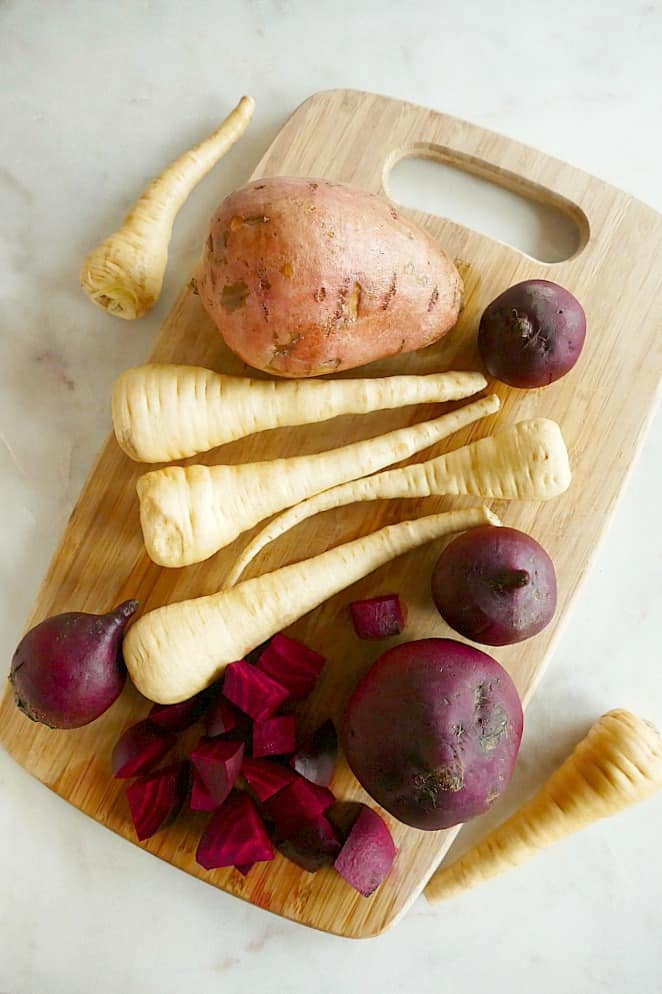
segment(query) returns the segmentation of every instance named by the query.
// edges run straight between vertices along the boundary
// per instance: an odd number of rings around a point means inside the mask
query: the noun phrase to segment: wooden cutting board
[[[640,444],[652,409],[661,367],[662,217],[631,197],[571,167],[513,141],[434,111],[370,94],[338,90],[316,94],[295,110],[252,175],[306,175],[353,183],[384,195],[390,166],[412,151],[454,164],[565,212],[579,225],[580,249],[568,262],[547,265],[443,218],[409,211],[458,260],[466,283],[466,306],[458,325],[440,345],[365,368],[360,376],[479,367],[475,344],[479,316],[488,302],[510,284],[531,277],[549,278],[568,287],[583,302],[588,318],[587,342],[578,366],[563,380],[540,391],[519,391],[495,384],[504,404],[500,414],[454,436],[451,448],[529,416],[547,416],[561,423],[575,473],[570,491],[551,503],[493,504],[505,523],[532,533],[552,554],[558,573],[560,600],[555,621],[537,639],[493,652],[511,673],[526,703],[531,697]],[[129,596],[139,598],[144,609],[216,590],[246,537],[202,565],[171,571],[154,566],[143,553],[134,483],[144,468],[129,461],[109,438],[81,494],[44,581],[28,624],[65,610],[105,611]],[[188,813],[142,847],[210,883],[259,906],[316,928],[352,937],[376,936],[406,911],[448,849],[457,830],[425,834],[389,820],[399,852],[392,874],[369,900],[359,896],[330,868],[311,876],[280,856],[243,877],[233,869],[205,872],[193,859],[205,817]],[[31,723],[15,709],[8,686],[0,710],[0,739],[18,762],[55,792],[109,828],[135,843],[122,785],[110,777],[109,758],[114,741],[126,726],[146,714],[149,706],[131,687],[97,723],[73,732],[52,731]],[[403,593],[411,614],[406,638],[451,635],[430,603],[429,578],[440,545],[432,545],[395,561],[302,619],[291,631],[330,660],[301,726],[310,729],[329,716],[338,719],[354,684],[383,648],[356,640],[346,613],[349,600],[394,590]],[[208,462],[238,462],[322,450],[431,416],[439,410],[431,407],[340,419],[317,426],[275,431],[245,439],[203,457]],[[379,503],[334,511],[302,525],[269,548],[255,565],[261,572],[370,531],[385,523],[450,508],[450,500],[431,499]],[[199,364],[236,374],[250,371],[224,348],[190,286],[185,287],[150,354],[153,361]],[[368,800],[341,760],[333,786],[338,798]]]

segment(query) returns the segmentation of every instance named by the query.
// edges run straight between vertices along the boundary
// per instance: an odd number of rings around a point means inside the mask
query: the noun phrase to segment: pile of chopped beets
[[[192,810],[212,813],[197,848],[196,861],[206,869],[232,866],[245,876],[256,863],[273,860],[275,849],[310,873],[332,862],[345,880],[364,896],[369,896],[389,873],[396,851],[388,828],[379,815],[363,805],[356,805],[358,814],[349,830],[334,820],[335,797],[330,788],[337,756],[337,734],[329,719],[304,741],[297,743],[295,714],[291,706],[307,698],[314,688],[325,662],[321,655],[280,633],[249,660],[240,660],[227,666],[223,680],[187,701],[168,706],[154,705],[147,718],[128,728],[115,745],[111,760],[115,777],[135,778],[125,792],[138,840],[145,840],[169,824],[187,803]],[[205,733],[184,759],[156,768],[178,741],[177,734],[193,726],[202,721]]]

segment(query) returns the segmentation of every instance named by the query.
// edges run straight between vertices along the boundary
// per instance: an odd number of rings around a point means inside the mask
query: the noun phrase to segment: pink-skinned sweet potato
[[[450,639],[425,639],[399,645],[383,654],[357,685],[346,712],[341,738],[348,763],[361,784],[374,799],[399,820],[418,829],[436,830],[450,827],[484,812],[503,792],[511,778],[522,735],[523,718],[520,700],[511,678],[495,659],[470,646]]]
[[[229,347],[251,366],[281,376],[304,377],[350,369],[389,356],[420,349],[438,340],[456,323],[462,299],[462,281],[452,261],[428,233],[402,215],[384,199],[361,189],[316,179],[276,177],[257,180],[227,196],[213,217],[203,252],[198,287],[201,301]]]

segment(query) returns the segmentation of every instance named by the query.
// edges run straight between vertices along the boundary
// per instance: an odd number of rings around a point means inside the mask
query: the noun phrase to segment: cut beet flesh
[[[213,737],[226,734],[234,729],[238,723],[239,714],[230,702],[223,696],[222,689],[219,685],[214,691],[204,717],[205,732],[207,737]]]
[[[292,783],[297,776],[292,770],[285,766],[275,762],[263,759],[255,759],[244,757],[241,769],[241,773],[248,785],[259,801],[263,803]]]
[[[336,730],[333,722],[329,719],[322,725],[306,740],[300,745],[290,763],[296,771],[308,780],[321,786],[328,787],[332,781],[337,757],[338,741]]]
[[[350,604],[353,626],[358,637],[362,639],[382,639],[399,634],[404,630],[406,623],[406,612],[397,594],[390,594],[369,599],[357,601]]]
[[[366,806],[363,806],[334,864],[335,868],[347,882],[365,897],[370,896],[386,877],[390,870],[396,854],[396,850],[389,829],[378,814]]]
[[[167,705],[154,704],[148,716],[149,720],[154,724],[169,731],[178,732],[184,730],[194,724],[202,714],[208,699],[208,692],[204,691],[191,698],[175,704]]]
[[[273,637],[264,651],[258,657],[257,666],[287,688],[292,700],[304,700],[313,690],[325,663],[324,657],[293,639],[281,634]]]
[[[214,814],[201,837],[196,854],[196,861],[206,869],[226,866],[241,865],[273,859],[273,848],[268,836],[263,822],[251,798],[246,792],[233,791],[222,806]]]
[[[339,834],[329,820],[323,815],[319,815],[316,819],[308,821],[303,824],[286,839],[281,839],[277,836],[276,843],[280,852],[290,860],[309,872],[316,872],[324,865],[332,863],[339,853],[341,846]]]
[[[114,776],[118,778],[129,778],[148,771],[155,767],[176,742],[176,736],[172,732],[154,725],[148,720],[144,720],[128,728],[116,743],[112,753],[111,763]]]
[[[192,774],[192,778],[190,800],[190,806],[191,810],[209,812],[216,810],[220,806],[207,789],[199,774],[193,769]]]
[[[265,803],[264,810],[268,817],[274,822],[277,835],[282,839],[293,838],[302,826],[308,822],[315,821],[335,800],[334,795],[326,788],[317,785],[300,776],[296,776],[292,783],[274,795]]]
[[[188,762],[179,762],[138,779],[125,789],[132,819],[138,839],[142,841],[150,837],[170,822],[177,814],[184,800],[188,785]]]
[[[293,715],[281,715],[255,722],[253,729],[252,748],[252,754],[256,758],[272,755],[284,755],[293,753],[296,747],[296,734],[295,719]]]
[[[261,669],[245,661],[241,660],[230,664],[226,667],[222,694],[233,704],[256,721],[262,720],[274,714],[289,697],[289,691]]]
[[[247,876],[250,871],[255,864],[254,862],[243,864],[234,864],[234,868],[243,876]]]
[[[242,762],[244,750],[244,743],[216,738],[214,739],[202,739],[190,754],[190,759],[195,772],[204,786],[208,795],[214,800],[216,808],[222,804],[232,789],[238,777]]]

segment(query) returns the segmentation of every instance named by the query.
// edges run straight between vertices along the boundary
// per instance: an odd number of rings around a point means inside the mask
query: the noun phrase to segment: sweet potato
[[[307,377],[349,369],[386,357],[423,348],[438,340],[456,323],[462,299],[462,281],[451,260],[428,233],[403,216],[383,198],[351,186],[304,178],[268,178],[257,180],[228,196],[213,216],[203,254],[198,286],[201,301],[229,347],[251,366],[284,377]]]

